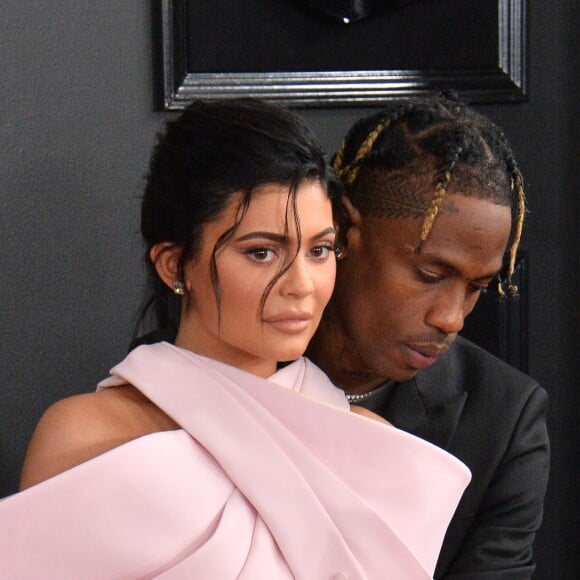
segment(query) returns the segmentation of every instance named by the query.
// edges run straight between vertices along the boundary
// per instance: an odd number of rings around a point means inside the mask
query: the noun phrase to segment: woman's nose
[[[303,256],[297,256],[282,277],[280,281],[280,291],[282,295],[301,297],[307,296],[313,292],[314,288],[314,282],[308,264]]]

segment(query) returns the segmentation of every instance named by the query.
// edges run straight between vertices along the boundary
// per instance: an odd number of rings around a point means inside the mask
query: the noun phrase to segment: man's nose
[[[445,334],[452,334],[460,332],[464,325],[464,320],[471,310],[473,306],[469,304],[465,294],[465,289],[456,288],[452,290],[446,289],[441,291],[436,300],[429,309],[426,316],[426,323],[430,326],[435,328]]]

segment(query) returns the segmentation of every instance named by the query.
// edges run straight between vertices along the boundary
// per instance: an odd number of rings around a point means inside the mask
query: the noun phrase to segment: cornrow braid
[[[507,276],[505,281],[509,295],[513,297],[518,296],[518,287],[513,281],[513,275],[515,271],[516,265],[517,254],[522,235],[525,218],[527,211],[526,197],[523,185],[523,177],[504,134],[500,130],[498,137],[502,147],[507,169],[510,175],[510,189],[511,195],[516,198],[512,201],[512,210],[515,214],[514,223],[514,230],[508,253],[509,257],[507,271]],[[498,292],[501,297],[505,297],[502,279],[498,284]]]
[[[346,145],[346,139],[344,139],[340,147],[334,155],[332,159],[332,166],[334,170],[338,175],[342,177],[343,173],[344,153]]]
[[[332,162],[334,169],[343,180],[346,185],[351,186],[357,179],[360,168],[364,161],[367,161],[373,152],[373,147],[380,136],[390,128],[391,124],[395,123],[413,110],[414,106],[412,103],[407,103],[402,107],[392,112],[389,117],[379,119],[375,126],[366,136],[360,145],[352,161],[345,165],[344,160],[347,142],[350,134],[358,129],[362,122],[356,123],[334,156]]]
[[[345,151],[347,146],[352,140],[351,136],[369,121],[365,117],[356,121],[349,131],[349,132],[343,141],[340,148],[335,153],[332,157],[331,161],[333,168],[337,174],[341,175],[341,178],[345,170],[344,163]],[[376,119],[378,124],[382,114],[378,114],[373,117],[373,120]]]
[[[371,152],[374,144],[381,134],[388,129],[390,122],[386,121],[377,125],[367,136],[361,145],[354,159],[350,164],[343,166],[344,148],[341,148],[334,157],[333,164],[334,169],[347,185],[352,185],[357,178],[361,162],[366,159],[367,155]]]
[[[390,124],[390,120],[383,123],[379,123],[375,129],[371,131],[361,146],[352,164],[347,167],[346,181],[347,185],[351,185],[357,177],[360,167],[360,162],[367,157],[367,156],[372,150],[374,144],[380,135],[386,131]]]
[[[507,277],[507,285],[508,291],[511,296],[518,296],[518,287],[514,284],[512,280],[516,264],[517,253],[522,233],[526,210],[526,204],[525,193],[523,187],[523,181],[520,173],[517,169],[511,180],[511,190],[516,193],[517,201],[515,228],[513,238],[509,250],[509,257]],[[500,296],[505,296],[501,282],[497,285]]]
[[[432,228],[433,224],[445,197],[447,188],[451,179],[451,171],[445,171],[443,179],[438,184],[434,195],[428,207],[425,212],[425,217],[421,228],[420,239],[418,244],[415,249],[415,253],[420,253],[423,244],[427,238]]]
[[[458,160],[462,150],[460,145],[452,155],[447,167],[443,171],[443,176],[436,187],[435,193],[430,203],[425,212],[425,217],[421,229],[420,240],[414,252],[419,253],[431,230],[435,219],[441,207],[451,180],[452,172]]]

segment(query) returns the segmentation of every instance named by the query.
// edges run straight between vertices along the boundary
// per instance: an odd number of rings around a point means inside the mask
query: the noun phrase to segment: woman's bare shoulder
[[[384,423],[391,426],[393,425],[388,421],[382,417],[371,411],[363,407],[355,405],[350,405],[350,411],[356,414],[361,415],[379,422]]]
[[[57,402],[47,409],[36,427],[26,454],[19,488],[24,489],[84,462],[136,438],[147,434],[179,428],[166,414],[147,399],[137,390],[129,385],[125,385],[98,392],[72,396]]]

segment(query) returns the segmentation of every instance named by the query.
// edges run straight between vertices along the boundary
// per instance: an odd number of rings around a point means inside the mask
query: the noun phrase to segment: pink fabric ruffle
[[[326,578],[423,580],[431,577],[447,526],[471,474],[462,463],[437,447],[386,425],[349,412],[344,394],[329,383],[327,376],[306,359],[299,359],[266,380],[165,343],[139,347],[111,371],[112,376],[100,384],[100,389],[130,382],[179,423],[182,429],[139,438],[0,502],[0,577],[19,579],[216,578],[321,580]]]

